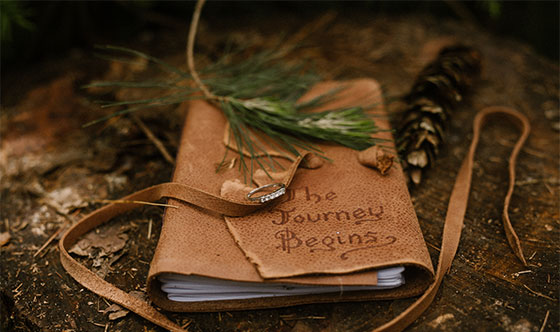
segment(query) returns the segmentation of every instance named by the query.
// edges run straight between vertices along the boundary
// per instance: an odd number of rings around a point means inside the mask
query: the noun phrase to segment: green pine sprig
[[[324,158],[328,159],[315,144],[317,140],[337,143],[360,151],[379,142],[379,139],[372,138],[372,134],[380,131],[373,119],[365,113],[361,107],[353,107],[316,112],[307,111],[323,104],[336,96],[340,89],[335,89],[303,103],[296,102],[309,88],[320,80],[319,76],[302,65],[288,65],[279,60],[278,53],[267,51],[249,57],[241,61],[232,61],[236,54],[228,54],[214,64],[200,71],[201,77],[195,69],[193,57],[194,38],[203,1],[199,0],[193,16],[187,49],[188,72],[167,63],[162,60],[138,51],[122,47],[106,46],[102,50],[117,52],[130,57],[142,58],[156,65],[171,76],[166,80],[158,81],[124,82],[93,82],[86,87],[100,87],[161,89],[163,94],[159,97],[106,103],[103,108],[115,107],[120,109],[85,125],[89,126],[114,117],[160,106],[178,104],[191,99],[206,99],[221,109],[228,120],[232,139],[239,155],[239,167],[247,183],[247,172],[252,177],[255,167],[273,170],[282,166],[268,153],[268,148],[274,147],[279,154],[288,158],[300,155],[300,150],[313,151]],[[227,148],[223,159],[218,168],[222,167],[228,152]],[[117,58],[118,61],[129,61],[125,58]],[[244,156],[244,152],[249,155],[248,162]],[[255,131],[264,134],[256,135]]]

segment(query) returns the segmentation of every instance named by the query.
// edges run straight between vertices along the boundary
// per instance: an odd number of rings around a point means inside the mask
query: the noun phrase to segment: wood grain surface
[[[319,13],[309,18],[282,12],[272,17],[249,17],[241,22],[230,18],[204,17],[196,46],[199,64],[213,62],[227,40],[237,43],[252,41],[256,48],[267,48],[281,41],[301,45],[286,58],[311,58],[319,72],[328,79],[372,77],[381,82],[394,123],[398,118],[398,97],[408,90],[418,72],[446,44],[460,40],[480,49],[484,57],[484,70],[467,103],[460,107],[451,121],[447,146],[421,186],[410,191],[434,263],[437,259],[448,197],[461,160],[465,156],[471,136],[472,120],[477,110],[490,105],[508,105],[528,115],[534,130],[518,159],[518,177],[510,213],[530,266],[524,267],[509,249],[501,223],[501,210],[507,182],[507,157],[517,137],[516,128],[498,120],[488,125],[478,151],[470,201],[458,254],[432,306],[406,331],[559,331],[559,165],[559,67],[553,62],[540,57],[527,45],[492,34],[469,22],[437,19],[429,15],[369,16],[352,11]],[[98,206],[101,199],[116,199],[128,193],[170,179],[173,169],[133,120],[127,118],[84,129],[80,125],[102,114],[93,100],[107,98],[110,92],[79,88],[93,79],[150,78],[158,74],[150,68],[110,65],[80,50],[65,57],[32,65],[28,69],[3,77],[1,124],[1,231],[11,238],[0,248],[2,331],[162,331],[157,327],[131,313],[121,318],[104,311],[111,305],[83,288],[66,274],[59,262],[56,238],[64,227]],[[404,310],[414,299],[391,301],[310,305],[267,310],[198,314],[168,314],[172,319],[194,331],[349,331],[368,331]],[[127,238],[125,248],[105,255],[91,250],[92,259],[83,259],[120,287],[141,294],[160,228],[161,208],[149,207],[116,220],[117,229],[104,227],[97,234]],[[169,61],[182,65],[187,22],[173,22],[167,28],[133,39],[126,45],[163,56]],[[182,115],[169,108],[160,111],[139,113],[143,121],[172,152],[176,153]],[[115,93],[117,98],[134,96],[134,91],[122,90]]]

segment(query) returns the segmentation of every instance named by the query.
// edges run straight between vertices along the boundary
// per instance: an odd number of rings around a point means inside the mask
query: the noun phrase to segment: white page
[[[390,267],[392,268],[381,269],[377,271],[377,285],[366,285],[362,286],[356,285],[341,286],[337,285],[307,285],[288,283],[258,282],[244,282],[220,279],[198,276],[190,276],[175,274],[165,274],[158,277],[162,284],[162,291],[166,293],[169,300],[183,302],[192,302],[247,299],[254,298],[303,295],[338,292],[361,291],[388,289],[398,287],[404,284],[403,267]]]

